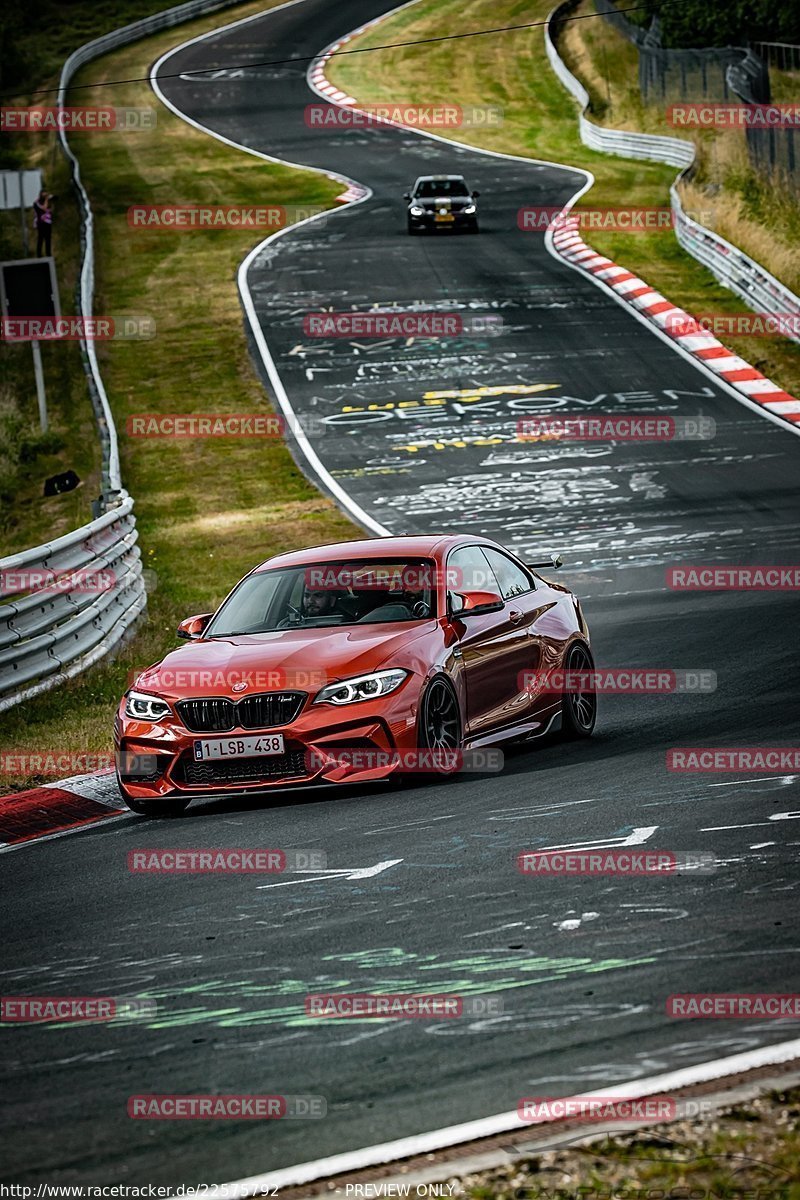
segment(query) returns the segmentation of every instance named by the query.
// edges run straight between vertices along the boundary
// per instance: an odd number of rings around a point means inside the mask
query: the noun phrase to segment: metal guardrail
[[[545,43],[548,59],[559,80],[580,104],[579,127],[581,141],[595,151],[637,159],[659,161],[682,169],[670,191],[670,200],[676,237],[683,249],[708,269],[720,283],[744,300],[747,305],[762,314],[800,316],[800,298],[758,263],[734,245],[691,218],[684,210],[678,189],[681,182],[688,177],[694,165],[696,151],[693,143],[677,138],[608,128],[591,122],[585,114],[591,101],[588,92],[568,68],[558,53],[553,36],[560,22],[577,4],[577,0],[566,0],[549,13],[545,29]],[[785,336],[800,344],[800,335],[791,328],[794,322],[789,322]]]
[[[0,585],[4,585],[0,613],[0,712],[66,680],[105,656],[123,637],[147,603],[131,497],[121,491],[117,507],[91,523],[42,546],[0,559]]]
[[[147,604],[131,496],[122,488],[116,428],[92,341],[81,340],[81,353],[102,447],[102,503],[107,510],[101,517],[51,542],[0,559],[0,712],[59,684],[94,664],[118,645]],[[106,53],[141,38],[235,4],[241,0],[192,0],[87,42],[67,58],[61,72],[57,103],[64,106],[70,81],[81,67]],[[92,315],[95,271],[93,214],[77,160],[70,147],[64,130],[59,131],[61,146],[70,163],[81,212],[81,269],[77,298],[77,315]],[[50,577],[54,577],[50,587],[23,586],[35,575]],[[96,572],[106,573],[104,587],[93,589],[90,574],[97,583]]]
[[[759,56],[777,69],[791,71],[800,70],[800,45],[775,42],[755,42],[752,47]]]

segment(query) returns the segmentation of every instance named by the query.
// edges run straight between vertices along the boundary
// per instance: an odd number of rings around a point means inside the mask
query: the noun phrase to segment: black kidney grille
[[[253,729],[271,728],[290,723],[298,714],[306,698],[306,692],[276,692],[247,696],[236,702],[221,698],[194,699],[177,702],[176,708],[185,726],[193,732],[225,732],[236,728]]]
[[[196,762],[186,755],[182,756],[174,771],[176,781],[194,787],[260,783],[280,778],[301,778],[309,774],[306,762],[306,750],[300,749],[290,751],[282,755],[216,761]]]
[[[198,732],[221,731],[228,731],[235,728],[235,705],[227,699],[210,698],[182,701],[177,703],[176,708],[182,720],[188,729]]]
[[[242,728],[253,729],[260,729],[288,724],[296,718],[306,698],[306,694],[302,692],[284,692],[282,693],[269,693],[245,697],[238,702],[238,719]]]

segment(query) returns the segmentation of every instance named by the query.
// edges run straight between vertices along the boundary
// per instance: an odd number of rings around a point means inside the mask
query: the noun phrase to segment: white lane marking
[[[579,850],[602,849],[638,845],[647,841],[658,828],[658,826],[638,827],[625,837],[614,837],[607,839],[589,841],[550,846],[538,850],[524,851],[526,857],[541,854]]]
[[[777,843],[770,841],[766,842],[752,844],[749,848],[752,850],[769,847],[771,846],[775,846]]]
[[[396,859],[392,860],[385,860],[367,868],[317,869],[301,869],[292,873],[311,876],[267,885],[258,885],[256,890],[264,890],[303,883],[326,881],[332,879],[358,880],[373,877],[400,863],[404,859]]]
[[[744,786],[758,782],[778,782],[785,786],[789,785],[799,777],[792,775],[773,775],[768,777],[760,777],[749,779],[730,781],[711,783],[707,785],[711,787]]]
[[[530,1129],[530,1122],[523,1122],[515,1109],[489,1117],[303,1163],[290,1167],[222,1184],[209,1190],[206,1200],[239,1200],[268,1189],[296,1186],[332,1176],[390,1163],[494,1135]],[[671,1091],[765,1066],[790,1061],[800,1056],[800,1038],[682,1068],[660,1075],[604,1088],[604,1095],[611,1099],[636,1099]],[[597,1093],[593,1091],[580,1094],[575,1099],[591,1098]]]
[[[701,828],[700,832],[729,830],[768,826],[772,822],[782,820],[791,820],[800,819],[800,812],[796,811],[772,813],[765,822],[761,822],[741,824],[717,827],[709,827]]]
[[[294,6],[304,0],[287,0],[283,4],[207,32],[178,45],[160,57],[151,69],[150,84],[157,97],[176,116],[189,125],[231,147],[265,161],[323,175],[364,193],[359,199],[349,200],[343,208],[327,210],[279,230],[262,241],[247,255],[239,267],[237,282],[251,329],[279,405],[288,418],[294,439],[312,469],[326,489],[358,524],[380,536],[389,536],[390,531],[363,510],[331,475],[316,453],[293,408],[276,367],[257,316],[246,274],[254,260],[273,240],[323,217],[334,218],[352,205],[364,202],[372,196],[371,189],[339,173],[275,157],[232,140],[186,115],[165,96],[158,83],[158,72],[170,57],[201,41],[213,38],[235,27]]]
[[[524,926],[524,922],[520,921],[505,924],[486,930],[464,935],[464,940],[481,936],[485,936],[487,934],[498,932],[507,929],[515,928]]]

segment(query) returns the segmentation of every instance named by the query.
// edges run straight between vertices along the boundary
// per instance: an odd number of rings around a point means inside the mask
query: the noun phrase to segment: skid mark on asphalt
[[[598,803],[598,798],[587,798],[589,799],[563,801],[561,802],[555,801],[548,804],[539,804],[519,807],[490,810],[487,814],[487,819],[499,821],[514,821],[537,818],[554,815],[560,815],[565,809],[582,805]]]
[[[419,831],[428,827],[435,823],[455,819],[455,814],[448,814],[435,817],[431,817],[421,818],[396,825],[376,827],[372,829],[368,829],[363,831],[361,836],[372,836],[384,833],[408,829]]]
[[[529,1087],[559,1084],[575,1085],[576,1079],[588,1083],[597,1082],[607,1086],[619,1081],[635,1079],[661,1073],[681,1064],[682,1060],[703,1061],[712,1049],[715,1057],[722,1057],[749,1050],[763,1044],[761,1029],[750,1036],[749,1029],[745,1032],[710,1034],[703,1040],[672,1043],[663,1051],[649,1049],[632,1055],[630,1059],[596,1065],[579,1066],[569,1074],[553,1074],[529,1077],[525,1082]],[[621,1016],[635,1015],[620,1012]]]
[[[450,994],[474,996],[504,992],[515,997],[505,1003],[520,1010],[507,1016],[506,1021],[530,1017],[520,1006],[528,1007],[528,991],[555,980],[629,969],[654,962],[652,956],[603,958],[517,954],[496,951],[447,960],[438,955],[418,955],[394,946],[322,957],[321,962],[329,964],[336,974],[318,974],[309,978],[283,978],[263,982],[248,978],[207,980],[202,982],[157,981],[160,973],[189,965],[177,957],[158,961],[159,973],[129,973],[123,989],[158,1003],[156,1015],[119,1017],[114,1025],[163,1030],[210,1025],[222,1029],[272,1026],[318,1032],[327,1040],[331,1028],[375,1027],[376,1018],[316,1018],[306,1015],[305,998],[310,992],[347,992]],[[63,965],[67,979],[80,972],[83,986],[91,986],[93,973],[102,972],[105,990],[109,990],[109,969],[98,962]],[[29,974],[21,970],[14,981],[25,986]],[[248,1001],[274,1002],[263,1008],[242,1003]],[[476,1032],[475,1022],[464,1022],[464,1031]],[[50,1028],[71,1028],[67,1022],[53,1024]],[[380,1019],[382,1024],[397,1025],[393,1019]]]

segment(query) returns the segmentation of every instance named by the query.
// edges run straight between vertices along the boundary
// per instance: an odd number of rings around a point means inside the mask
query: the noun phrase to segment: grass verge
[[[77,343],[41,343],[48,404],[49,432],[44,436],[40,429],[31,350],[28,344],[3,345],[3,381],[0,390],[0,555],[16,552],[68,532],[91,519],[91,507],[100,490],[100,448]],[[4,94],[18,93],[2,103],[21,106],[54,104],[62,62],[79,46],[107,32],[157,12],[164,8],[164,0],[72,0],[67,4],[44,0],[24,13],[21,5],[7,5],[0,16],[0,75]],[[40,169],[46,188],[57,197],[53,241],[62,312],[72,316],[79,265],[79,214],[67,163],[53,134],[24,132],[5,135],[0,148],[0,169]],[[36,255],[30,208],[25,214],[28,248],[25,252],[18,210],[0,212],[0,257],[2,261]],[[44,479],[71,467],[82,480],[78,490],[44,499]]]
[[[784,1092],[771,1092],[752,1101],[723,1108],[708,1118],[675,1122],[603,1139],[586,1146],[551,1151],[513,1165],[450,1181],[453,1196],[481,1200],[616,1200],[733,1200],[800,1200],[800,1088]]]
[[[83,134],[72,138],[96,217],[97,313],[132,313],[154,317],[157,335],[152,341],[102,342],[97,353],[120,435],[123,481],[135,499],[142,558],[156,580],[141,631],[116,659],[1,715],[2,744],[17,753],[108,753],[114,708],[132,673],[162,656],[175,643],[174,628],[183,615],[214,609],[234,582],[257,561],[289,548],[347,539],[359,531],[303,477],[282,441],[262,438],[150,439],[125,437],[126,419],[138,413],[257,413],[271,410],[248,353],[235,275],[243,256],[264,235],[233,230],[173,233],[130,228],[126,212],[131,205],[199,202],[268,205],[332,206],[342,186],[322,175],[263,162],[194,130],[159,105],[146,83],[106,88],[102,81],[146,75],[154,59],[174,44],[222,23],[219,15],[134,44],[87,67],[77,82],[97,84],[81,94],[84,103],[158,107],[158,127],[150,132]],[[48,781],[28,772],[1,778],[6,790]],[[269,7],[260,1],[224,13],[225,22]]]
[[[579,141],[576,104],[555,76],[546,57],[542,27],[487,35],[334,57],[327,70],[332,82],[364,103],[388,101],[502,106],[505,115],[502,125],[490,128],[437,129],[442,136],[492,150],[543,158],[591,170],[597,180],[580,207],[605,209],[669,206],[668,190],[677,173],[670,167],[593,153]],[[659,232],[593,232],[586,238],[594,248],[634,272],[690,313],[738,313],[749,311],[679,246],[670,229]],[[461,32],[544,20],[553,6],[551,0],[472,0],[466,21],[459,0],[421,0],[348,43],[348,50],[440,36],[456,29]],[[747,337],[731,339],[735,351],[788,391],[800,395],[800,349],[782,337]],[[621,59],[607,54],[611,82],[630,76],[631,64],[625,56],[627,43],[617,34]],[[600,17],[575,23],[600,35],[605,24]],[[482,198],[482,208],[491,206],[491,196]],[[520,253],[524,252],[525,233],[520,232]]]
[[[2,343],[3,368],[0,389],[0,556],[13,553],[68,532],[91,519],[91,503],[100,493],[100,445],[77,342],[40,342],[48,412],[48,433],[41,433],[31,347],[28,343]],[[28,147],[28,167],[40,167],[48,190],[57,195],[53,242],[62,313],[75,314],[75,291],[79,267],[79,216],[71,189],[66,159],[48,149],[47,139],[36,136]],[[23,246],[19,209],[0,212],[0,259],[4,261],[36,256],[36,242],[30,210],[24,214],[29,237],[27,255]],[[81,481],[79,487],[62,495],[44,498],[44,479],[72,467]]]

